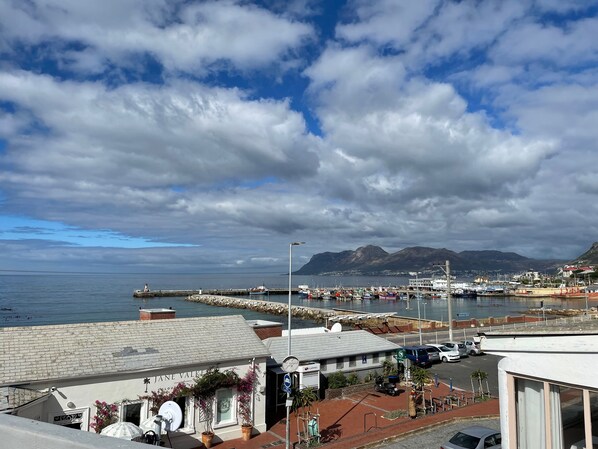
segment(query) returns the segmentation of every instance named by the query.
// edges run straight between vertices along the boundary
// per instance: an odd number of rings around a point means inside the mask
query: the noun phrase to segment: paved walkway
[[[371,391],[367,391],[354,394],[347,398],[326,400],[314,404],[312,411],[320,414],[319,423],[321,441],[326,448],[337,449],[362,448],[374,446],[404,436],[421,429],[459,420],[465,420],[470,418],[495,417],[499,415],[498,399],[495,399],[450,409],[412,419],[408,417],[393,418],[384,416],[391,412],[402,411],[405,415],[408,408],[408,392],[403,392],[397,397],[393,397]],[[284,419],[277,423],[268,431],[254,437],[248,441],[237,439],[227,441],[211,446],[216,449],[284,449],[286,424]],[[437,387],[432,387],[432,396],[437,399],[450,394],[448,386],[442,384]],[[291,446],[297,442],[297,416],[291,413]]]

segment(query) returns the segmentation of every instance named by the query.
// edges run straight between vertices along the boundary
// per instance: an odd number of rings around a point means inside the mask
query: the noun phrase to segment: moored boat
[[[249,289],[249,294],[252,295],[265,295],[269,293],[269,291],[265,286],[261,285],[262,286],[259,286]]]

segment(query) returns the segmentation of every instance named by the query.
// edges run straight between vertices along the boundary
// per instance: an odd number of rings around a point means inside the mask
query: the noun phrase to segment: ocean
[[[99,274],[57,273],[4,273],[0,274],[0,327],[25,326],[107,321],[139,320],[139,308],[174,308],[178,317],[216,316],[238,314],[248,319],[257,319],[281,322],[286,329],[286,316],[269,315],[246,310],[216,307],[188,301],[183,298],[159,298],[137,299],[132,296],[134,290],[141,289],[147,283],[151,290],[251,288],[261,284],[271,288],[288,288],[288,278],[286,274]],[[496,317],[521,314],[530,308],[540,307],[540,299],[483,297],[475,299],[453,298],[453,318],[468,316],[473,318]],[[417,301],[356,301],[348,302],[331,300],[327,301],[308,300],[293,294],[291,304],[318,307],[357,310],[365,313],[394,312],[402,316],[418,317]],[[312,287],[370,287],[408,285],[408,278],[393,277],[346,276],[292,276],[292,286],[306,284]],[[428,300],[420,301],[419,314],[422,319],[448,320],[447,300]],[[314,326],[313,322],[293,318],[293,329]],[[288,294],[259,298],[288,304]],[[563,307],[563,301],[544,299],[545,307]],[[571,301],[568,307],[584,307]]]

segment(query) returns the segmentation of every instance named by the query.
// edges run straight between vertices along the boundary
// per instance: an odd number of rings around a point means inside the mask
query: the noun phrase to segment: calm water
[[[243,310],[215,307],[186,301],[182,298],[164,298],[136,299],[131,296],[135,289],[142,289],[145,282],[154,290],[181,289],[248,288],[263,284],[271,288],[289,288],[287,275],[267,274],[155,275],[125,274],[0,274],[0,327],[30,325],[62,324],[78,322],[133,320],[139,319],[139,307],[164,308],[173,307],[178,317],[217,316],[221,315],[240,314],[249,319],[259,319],[282,322],[286,329],[286,317],[264,314]],[[453,316],[464,314],[478,318],[493,316],[517,315],[532,307],[539,307],[540,300],[486,297],[472,300],[453,298]],[[348,302],[307,300],[294,295],[291,300],[294,305],[357,310],[367,312],[394,312],[403,316],[418,317],[417,301],[360,301]],[[408,285],[408,278],[387,277],[343,276],[328,277],[306,276],[293,276],[292,285],[307,284],[311,287],[355,287]],[[420,313],[421,318],[447,320],[447,300],[421,300]],[[288,295],[270,295],[268,300],[288,303]],[[561,301],[544,299],[545,305],[560,308],[566,305]],[[293,320],[293,327],[309,327],[315,324],[301,320]],[[569,301],[567,307],[583,307],[582,302]]]

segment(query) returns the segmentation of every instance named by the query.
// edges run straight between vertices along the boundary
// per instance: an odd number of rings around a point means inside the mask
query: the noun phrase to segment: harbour
[[[286,325],[284,317],[247,309],[237,309],[186,301],[186,296],[134,298],[132,292],[148,283],[150,290],[204,292],[214,291],[223,292],[234,290],[244,291],[257,285],[264,285],[278,294],[270,294],[259,299],[286,304],[288,300],[288,275],[279,273],[261,274],[248,273],[188,274],[148,273],[134,274],[23,273],[19,274],[0,274],[0,327],[62,324],[86,322],[135,320],[139,317],[139,307],[175,308],[179,317],[214,316],[240,314],[250,320],[278,320]],[[409,277],[376,276],[293,276],[292,305],[330,309],[349,309],[359,313],[393,313],[399,316],[418,318],[417,300],[373,300],[349,301],[332,298],[315,301],[299,296],[297,286],[305,284],[313,287],[334,286],[357,289],[362,286],[390,287],[409,284]],[[584,299],[556,299],[552,298],[483,296],[474,298],[452,298],[453,316],[461,321],[459,314],[467,314],[467,318],[475,319],[521,315],[532,309],[540,308],[542,300],[546,311],[585,307]],[[421,320],[447,321],[447,301],[426,296],[419,302]],[[293,329],[316,325],[315,321],[293,318]],[[258,299],[247,295],[237,295],[239,299]],[[590,298],[590,306],[596,306],[597,301]]]

